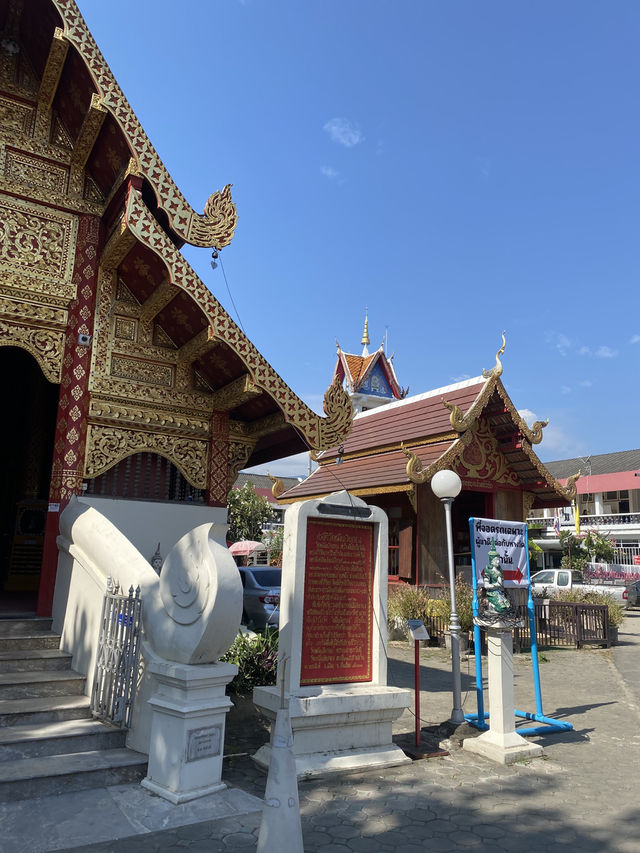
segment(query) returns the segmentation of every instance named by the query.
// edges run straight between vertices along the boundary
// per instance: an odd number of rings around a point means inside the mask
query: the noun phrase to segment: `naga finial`
[[[580,469],[576,474],[572,475],[568,478],[565,486],[563,490],[568,500],[575,500],[577,493],[577,489],[576,482],[582,474]]]
[[[284,493],[285,489],[283,482],[280,478],[271,476],[267,470],[267,476],[273,484],[271,491],[274,498],[278,498]]]
[[[408,460],[406,467],[406,474],[411,482],[417,484],[422,484],[426,482],[427,478],[427,472],[423,467],[420,458],[401,443],[401,449],[406,456]]]
[[[522,419],[522,421],[520,429],[525,438],[532,444],[538,444],[542,441],[543,435],[543,429],[548,425],[549,421],[548,419],[544,421],[535,421],[530,429]]]
[[[483,378],[487,379],[494,376],[498,377],[503,373],[503,368],[499,356],[504,353],[506,345],[505,331],[502,332],[502,345],[496,355],[496,365],[490,370],[483,369],[482,374]]]
[[[442,404],[450,410],[450,419],[451,427],[456,431],[460,433],[466,431],[468,424],[465,419],[465,417],[458,406],[447,401],[443,398],[441,398]]]

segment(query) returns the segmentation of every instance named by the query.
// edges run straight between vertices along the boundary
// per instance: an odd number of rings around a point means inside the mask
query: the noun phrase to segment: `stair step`
[[[0,700],[62,696],[83,694],[86,678],[72,670],[66,671],[36,671],[0,673]]]
[[[39,724],[86,718],[90,715],[90,701],[89,697],[82,695],[67,696],[0,700],[0,727]]]
[[[82,719],[36,725],[19,725],[0,728],[0,762],[13,761],[22,759],[100,750],[124,748],[127,732],[92,719]]]
[[[60,636],[48,631],[38,631],[34,630],[30,632],[25,631],[19,634],[0,634],[0,651],[7,651],[31,649],[58,649],[60,642]]]
[[[124,784],[140,780],[146,774],[147,756],[127,749],[107,749],[24,759],[0,763],[0,801],[8,802],[28,798],[62,794],[92,788]]]
[[[34,632],[40,633],[50,631],[52,622],[52,617],[14,618],[0,617],[0,636],[25,635]]]
[[[72,658],[71,654],[55,649],[18,649],[11,651],[0,651],[0,673],[54,670],[59,671],[70,670]]]

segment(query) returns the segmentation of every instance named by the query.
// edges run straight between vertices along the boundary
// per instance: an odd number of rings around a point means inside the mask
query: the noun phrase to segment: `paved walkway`
[[[629,612],[620,631],[620,645],[613,650],[545,651],[540,662],[544,713],[572,721],[575,731],[535,738],[546,750],[543,758],[505,768],[453,746],[448,757],[416,761],[402,767],[299,783],[305,853],[328,853],[448,851],[511,851],[541,853],[588,851],[595,853],[640,853],[640,610]],[[4,821],[0,844],[3,853],[38,853],[54,849],[88,853],[112,853],[128,843],[136,853],[254,851],[260,820],[260,811],[216,819],[203,802],[198,815],[179,818],[196,822],[170,829],[176,811],[155,799],[164,829],[119,842],[111,840],[88,845],[71,833],[68,846],[20,846],[15,823]],[[422,719],[425,726],[446,720],[451,710],[450,675],[446,652],[427,648],[421,652]],[[246,754],[264,739],[265,731],[252,735],[231,725],[227,747],[237,753],[225,761],[224,779],[232,788],[232,796],[263,795],[265,779]],[[101,791],[102,807],[84,802],[82,821],[92,819],[94,839],[140,832],[151,825],[122,820],[114,827],[114,813],[104,809],[105,803],[140,795],[141,788],[125,786]],[[56,808],[62,825],[57,827],[56,839],[64,838],[65,822],[71,832],[78,830],[72,804],[80,805],[77,795],[31,801],[32,815]],[[407,644],[392,643],[388,681],[409,687],[413,685],[413,649]],[[516,705],[525,710],[535,710],[530,657],[519,655],[515,659]],[[464,711],[475,711],[473,659],[463,663]],[[395,726],[399,735],[413,731],[413,716],[407,711]],[[141,814],[145,806],[140,802],[130,811]]]

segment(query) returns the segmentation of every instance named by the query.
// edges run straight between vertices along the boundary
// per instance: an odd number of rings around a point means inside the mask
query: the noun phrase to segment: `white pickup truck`
[[[612,595],[616,601],[625,607],[631,606],[628,589],[625,585],[616,583],[608,584],[602,584],[592,583],[584,577],[582,572],[575,570],[559,569],[543,570],[531,575],[532,592],[545,592],[552,594],[559,591],[574,589],[579,591],[605,593]]]

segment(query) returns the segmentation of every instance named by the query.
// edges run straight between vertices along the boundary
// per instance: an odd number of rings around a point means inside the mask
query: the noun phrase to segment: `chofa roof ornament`
[[[502,332],[502,345],[496,355],[496,365],[490,370],[483,369],[482,374],[483,378],[488,379],[492,377],[498,377],[503,373],[503,368],[499,356],[503,354],[505,350],[506,344],[505,331]]]

